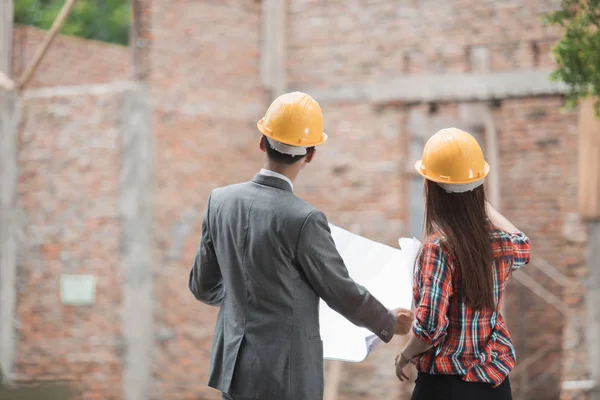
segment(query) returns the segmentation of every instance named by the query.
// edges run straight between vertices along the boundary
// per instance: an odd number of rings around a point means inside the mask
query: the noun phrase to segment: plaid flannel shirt
[[[497,307],[494,311],[476,311],[465,305],[458,294],[460,286],[460,277],[454,258],[449,251],[443,238],[436,236],[429,239],[422,247],[415,270],[413,294],[416,308],[413,329],[414,334],[422,340],[434,346],[427,352],[413,360],[418,371],[431,374],[460,375],[465,381],[476,382],[485,382],[496,386],[502,383],[514,366],[516,360],[514,348],[505,322],[500,312],[500,306],[507,281],[511,273],[529,262],[530,258],[530,241],[522,232],[510,233],[494,228],[490,229],[494,258],[494,294]]]

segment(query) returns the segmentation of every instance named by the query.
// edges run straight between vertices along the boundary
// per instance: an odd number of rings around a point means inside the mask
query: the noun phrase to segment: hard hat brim
[[[321,133],[321,137],[319,141],[315,142],[304,142],[300,143],[284,140],[273,135],[272,131],[267,128],[264,124],[264,118],[258,121],[257,126],[258,130],[264,135],[278,142],[288,145],[292,146],[305,147],[312,147],[320,145],[324,143],[328,140],[328,135],[324,132]]]
[[[486,161],[485,164],[484,173],[480,176],[468,180],[454,181],[428,175],[423,166],[422,160],[418,160],[414,165],[415,170],[423,177],[428,180],[438,183],[455,184],[459,185],[472,183],[483,179],[487,177],[490,171],[490,166]]]

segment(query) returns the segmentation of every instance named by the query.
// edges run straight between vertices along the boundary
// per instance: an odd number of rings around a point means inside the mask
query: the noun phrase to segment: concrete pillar
[[[147,83],[150,72],[151,26],[151,0],[132,0],[132,24],[130,45],[132,50],[132,77],[135,83],[131,88],[124,92],[119,125],[122,140],[120,180],[120,194],[119,205],[122,224],[121,259],[125,279],[122,318],[125,351],[123,375],[123,400],[146,400],[151,397],[151,387],[153,368],[154,344],[154,319],[152,245],[152,204],[153,200],[154,148],[150,91]]]
[[[9,77],[11,76],[12,58],[13,25],[13,0],[4,0],[0,2],[0,71],[7,75]]]
[[[408,135],[408,154],[406,166],[406,170],[409,174],[408,211],[408,228],[405,234],[410,237],[413,236],[421,240],[423,236],[425,206],[424,189],[424,181],[422,177],[416,173],[413,167],[413,163],[421,158],[424,146],[426,142],[433,133],[430,126],[429,117],[421,105],[416,107],[411,107],[408,113],[407,127],[406,131]]]
[[[266,88],[270,90],[272,99],[284,93],[286,89],[286,62],[287,30],[287,0],[263,0],[262,24],[263,30],[262,34],[261,57],[261,79]]]
[[[17,218],[18,214],[17,201],[17,138],[19,115],[18,103],[19,99],[17,93],[0,90],[0,366],[5,374],[5,378],[10,380],[15,356],[16,339],[14,329],[16,298],[17,241],[18,227]]]
[[[154,342],[153,327],[153,275],[151,234],[152,230],[153,156],[154,149],[151,125],[151,109],[148,89],[142,82],[123,94],[123,103],[121,109],[120,128],[122,140],[119,207],[122,224],[121,260],[124,272],[125,283],[122,322],[125,347],[124,374],[123,382],[124,400],[147,400],[150,396],[150,388],[152,373]]]
[[[589,271],[589,288],[586,297],[587,333],[588,367],[590,380],[594,381],[596,388],[590,394],[590,400],[600,400],[600,294],[600,220],[588,222],[588,248],[587,263]]]
[[[6,380],[10,380],[15,354],[15,336],[14,327],[16,296],[16,268],[17,246],[16,240],[17,172],[16,143],[17,139],[18,113],[18,97],[16,93],[5,91],[0,86],[0,369],[4,371]],[[8,78],[11,76],[13,29],[13,0],[0,1],[0,72]]]
[[[490,69],[490,52],[488,46],[475,46],[470,48],[469,58],[470,62],[471,72],[488,72]]]
[[[489,106],[485,106],[483,115],[486,141],[486,152],[491,171],[487,179],[489,192],[488,196],[488,200],[497,210],[501,210],[500,179],[501,168],[500,161],[500,152],[497,131],[492,112]]]

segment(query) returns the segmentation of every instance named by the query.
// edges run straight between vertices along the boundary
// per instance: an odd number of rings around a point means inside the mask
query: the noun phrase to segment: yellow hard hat
[[[323,131],[323,118],[322,111],[319,105],[310,95],[299,92],[293,92],[284,94],[275,99],[268,109],[264,117],[258,122],[257,126],[260,132],[266,136],[276,141],[290,146],[309,147],[320,145],[326,141],[328,137]]]
[[[431,181],[439,183],[456,184],[467,184],[482,180],[489,174],[490,168],[488,164],[484,159],[482,151],[476,139],[468,133],[456,128],[447,128],[439,131],[429,139],[424,148],[422,159],[415,163],[415,168],[419,174]]]

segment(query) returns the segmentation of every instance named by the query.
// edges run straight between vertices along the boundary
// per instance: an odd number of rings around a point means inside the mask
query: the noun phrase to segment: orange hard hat
[[[429,139],[424,148],[422,159],[415,163],[415,168],[419,174],[431,181],[441,183],[463,185],[483,180],[489,174],[490,168],[484,157],[480,146],[475,138],[468,133],[456,128],[447,128],[439,131]]]
[[[319,105],[310,95],[299,92],[293,92],[284,94],[275,99],[268,109],[264,117],[258,122],[257,126],[260,132],[269,138],[281,143],[292,146],[305,147],[310,147],[319,145],[325,142],[328,137],[323,131],[323,118],[322,111]]]

